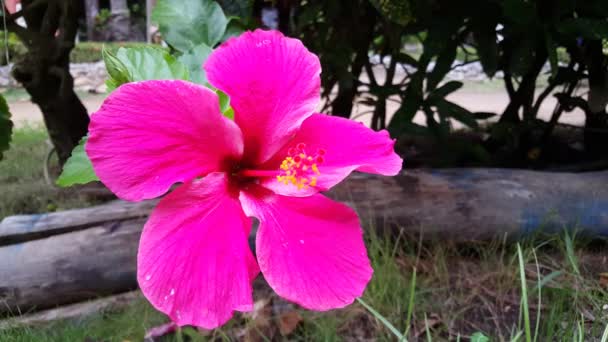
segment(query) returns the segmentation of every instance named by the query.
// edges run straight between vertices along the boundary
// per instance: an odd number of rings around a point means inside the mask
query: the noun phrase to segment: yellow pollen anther
[[[281,162],[280,167],[281,173],[276,177],[277,181],[287,186],[294,185],[299,191],[310,186],[316,186],[318,178],[317,176],[321,174],[318,165],[324,163],[324,157],[326,153],[324,149],[318,149],[315,155],[311,155],[307,154],[305,144],[299,143],[294,148],[290,148],[288,152],[288,156]]]

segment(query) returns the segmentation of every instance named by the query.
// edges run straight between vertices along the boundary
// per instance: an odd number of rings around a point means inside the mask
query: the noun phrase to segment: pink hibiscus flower
[[[113,92],[91,118],[90,135],[86,148],[96,173],[106,186],[124,200],[139,201],[164,195],[175,183],[184,183],[161,200],[144,227],[138,253],[138,281],[144,294],[156,308],[170,316],[177,324],[214,328],[229,320],[234,311],[252,311],[252,282],[260,271],[277,294],[308,309],[325,310],[347,306],[362,294],[373,273],[365,248],[357,215],[353,210],[320,194],[342,180],[354,170],[385,175],[396,175],[403,163],[393,150],[394,143],[386,131],[376,132],[350,120],[314,113],[320,99],[320,62],[299,40],[284,37],[280,32],[256,30],[230,40],[213,52],[204,66],[210,83],[230,96],[235,117],[233,122],[221,114],[216,94],[205,87],[183,81],[159,80],[125,84]],[[250,216],[261,221],[256,240],[257,263],[247,243],[252,224]]]

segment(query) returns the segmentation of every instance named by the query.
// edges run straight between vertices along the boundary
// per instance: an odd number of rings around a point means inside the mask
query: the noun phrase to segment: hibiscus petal
[[[241,193],[240,200],[247,215],[257,217],[260,221],[260,227],[257,233],[256,254],[261,271],[271,287],[281,296],[306,308],[320,311],[347,306],[362,294],[373,273],[363,241],[362,233],[356,213],[348,207],[318,194],[308,197],[290,197],[277,195],[260,187]]]
[[[237,126],[221,115],[218,99],[214,92],[204,87],[183,81],[160,80],[125,84],[110,94],[96,114],[92,114],[86,151],[91,160],[96,174],[106,186],[121,198],[134,201],[157,197],[165,193],[174,183],[187,181],[208,173],[225,169],[228,160],[237,160],[243,154],[242,134]]]
[[[376,132],[357,122],[339,117],[318,114],[314,114],[303,122],[301,128],[290,143],[289,143],[261,168],[266,169],[278,169],[282,161],[287,155],[289,149],[295,147],[299,144],[304,144],[306,152],[314,155],[318,150],[323,150],[322,162],[318,164],[319,175],[313,175],[316,179],[316,185],[300,189],[292,184],[283,184],[273,177],[263,179],[261,184],[279,194],[291,196],[307,196],[330,188],[344,179],[354,170],[370,173],[391,176],[398,174],[402,167],[403,160],[395,153],[394,148],[395,141],[391,139],[386,130]]]
[[[230,188],[224,173],[213,173],[199,181],[194,181],[181,186],[162,200],[152,214],[143,231],[138,252],[138,281],[141,289],[153,306],[168,315],[179,325],[193,325],[209,329],[222,325],[232,316],[233,311],[251,311],[253,306],[251,282],[260,271],[248,246],[248,237],[251,227],[251,220],[245,216],[238,199],[238,192]]]
[[[299,40],[285,37],[278,31],[255,30],[229,40],[212,53],[204,66],[210,83],[230,96],[231,104],[235,111],[235,121],[242,129],[245,142],[245,157],[250,164],[261,163],[273,155],[281,146],[287,142],[304,119],[312,114],[320,101],[320,63],[317,57],[308,51]]]

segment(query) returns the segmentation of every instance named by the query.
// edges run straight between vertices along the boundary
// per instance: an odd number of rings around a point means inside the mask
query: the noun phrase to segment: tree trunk
[[[128,41],[130,36],[131,25],[130,21],[128,5],[126,0],[110,0],[111,12],[111,16],[110,20],[108,24],[108,30],[110,30],[110,35],[109,39],[113,41]]]
[[[608,61],[603,52],[602,41],[598,40],[587,42],[585,57],[589,75],[588,111],[586,112],[585,131],[584,138],[586,150],[593,156],[597,158],[605,158],[608,154],[606,150],[606,145],[608,142],[608,114],[605,109],[608,103]]]
[[[95,25],[95,20],[99,12],[99,7],[98,0],[85,0],[85,5],[86,25],[87,39],[90,41],[96,40],[94,39]]]
[[[59,157],[62,166],[82,137],[87,134],[89,119],[86,109],[75,94],[73,87],[73,79],[69,71],[69,61],[70,53],[73,48],[77,31],[78,17],[82,10],[82,3],[78,0],[48,0],[48,3],[26,11],[25,17],[27,28],[20,27],[12,21],[7,22],[8,31],[15,32],[26,45],[28,50],[25,56],[16,62],[13,71],[13,76],[25,87],[32,99],[40,108],[51,140]],[[35,5],[36,1],[25,0],[21,2],[26,10],[30,6]]]

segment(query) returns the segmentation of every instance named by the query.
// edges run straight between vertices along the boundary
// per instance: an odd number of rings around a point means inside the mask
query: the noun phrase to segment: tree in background
[[[0,22],[5,23],[5,29],[16,34],[27,48],[27,53],[14,62],[13,77],[24,86],[31,98],[40,108],[51,140],[55,148],[61,165],[67,160],[73,149],[87,132],[89,120],[87,111],[75,93],[69,67],[70,53],[74,46],[78,25],[78,17],[83,11],[83,0],[21,0],[22,9],[16,12],[10,7],[14,2],[3,2],[6,16]],[[19,26],[15,21],[22,17],[28,27]]]
[[[85,0],[85,7],[86,29],[87,39],[90,40],[93,38],[95,29],[96,19],[99,13],[99,5],[98,0]]]
[[[126,0],[110,0],[111,16],[108,25],[111,36],[109,40],[116,41],[124,41],[129,40],[131,26],[129,9]]]

